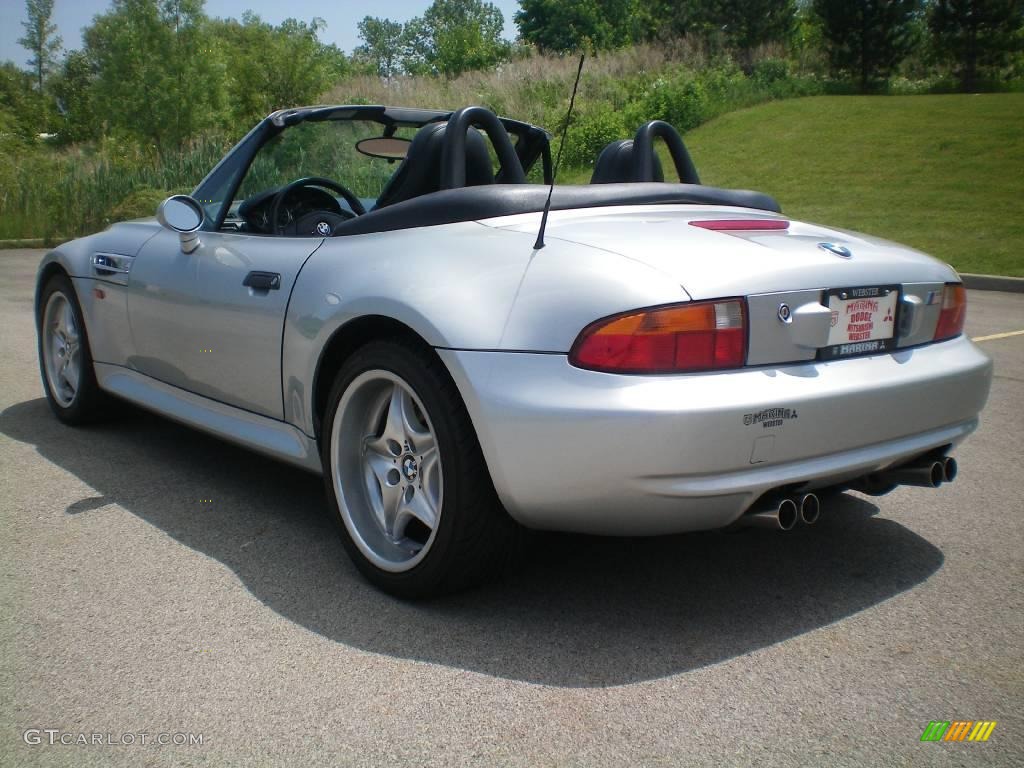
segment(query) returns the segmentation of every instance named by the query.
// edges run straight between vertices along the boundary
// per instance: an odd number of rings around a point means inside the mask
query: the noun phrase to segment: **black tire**
[[[372,342],[357,350],[337,372],[327,403],[320,440],[326,490],[333,516],[341,529],[344,546],[360,572],[374,585],[392,595],[405,599],[434,597],[474,587],[500,574],[512,556],[520,529],[503,508],[497,496],[472,424],[460,395],[446,368],[430,349],[400,338]],[[443,470],[443,499],[434,538],[424,558],[409,570],[395,573],[378,567],[362,553],[346,527],[334,486],[335,459],[331,454],[331,437],[339,404],[347,388],[360,374],[376,370],[388,371],[405,380],[422,403],[435,434]]]
[[[62,272],[51,276],[43,287],[37,309],[36,325],[37,331],[37,350],[44,391],[51,409],[59,420],[70,425],[93,423],[107,416],[109,399],[97,384],[86,326],[79,302],[71,280]],[[69,404],[61,404],[53,391],[46,370],[44,358],[44,317],[51,295],[61,293],[70,306],[79,332],[81,372],[78,387]]]

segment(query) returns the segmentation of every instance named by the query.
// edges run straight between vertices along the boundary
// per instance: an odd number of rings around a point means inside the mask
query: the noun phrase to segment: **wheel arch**
[[[313,405],[312,416],[315,435],[319,443],[327,401],[336,373],[357,350],[371,342],[392,339],[401,339],[423,348],[440,360],[431,344],[419,333],[407,324],[387,315],[364,315],[348,321],[334,331],[321,352],[316,365],[312,388]],[[456,387],[465,404],[465,398],[456,383]],[[451,372],[441,359],[449,377]]]
[[[39,313],[41,308],[40,303],[44,286],[55,276],[61,274],[70,279],[71,276],[67,269],[59,262],[54,254],[48,254],[38,271],[34,297],[34,313],[38,324]],[[72,287],[74,290],[74,281],[72,280]]]

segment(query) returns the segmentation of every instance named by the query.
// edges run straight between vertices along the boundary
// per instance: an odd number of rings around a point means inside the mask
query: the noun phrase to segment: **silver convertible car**
[[[36,300],[40,364],[47,397],[57,417],[70,425],[91,421],[124,400],[322,475],[348,553],[368,580],[399,597],[429,596],[470,586],[502,568],[521,528],[626,535],[653,535],[751,524],[785,530],[817,520],[823,494],[851,489],[879,495],[901,484],[936,487],[957,474],[951,450],[975,429],[990,388],[991,361],[964,336],[965,290],[954,269],[921,253],[877,238],[788,219],[769,195],[704,186],[677,131],[657,120],[599,153],[590,185],[552,186],[551,138],[543,129],[472,106],[453,112],[373,106],[322,106],[279,111],[257,124],[189,195],[166,199],[154,219],[126,222],[55,248],[41,263]]]

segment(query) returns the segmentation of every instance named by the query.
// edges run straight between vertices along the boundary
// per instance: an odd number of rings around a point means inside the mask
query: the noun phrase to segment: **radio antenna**
[[[567,114],[552,174],[551,182],[542,215],[540,228],[534,246],[534,250],[539,250],[545,247],[544,236],[549,213],[554,185],[560,165],[567,133],[574,107],[574,103],[586,54],[581,54]]]

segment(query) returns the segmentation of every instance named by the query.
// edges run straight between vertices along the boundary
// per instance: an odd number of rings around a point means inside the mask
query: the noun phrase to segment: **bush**
[[[758,62],[754,67],[751,77],[755,84],[762,87],[769,86],[777,82],[786,80],[790,77],[789,64],[785,59],[768,58]]]
[[[599,105],[587,112],[575,116],[567,134],[562,160],[563,167],[592,167],[596,161],[598,154],[610,142],[632,135],[623,121],[622,114],[608,105]],[[557,138],[553,150],[557,154]]]
[[[696,127],[708,119],[708,96],[704,85],[689,73],[684,71],[674,76],[660,76],[652,82],[649,88],[642,93],[639,99],[627,105],[625,112],[629,124],[637,127],[647,121],[656,119],[665,120],[682,133]]]

